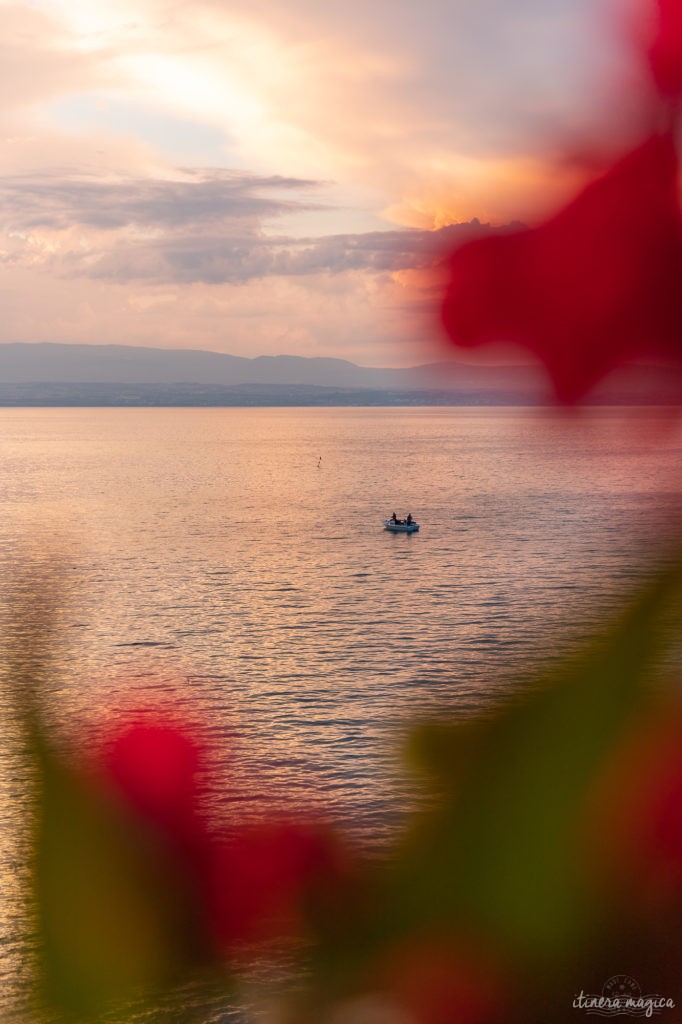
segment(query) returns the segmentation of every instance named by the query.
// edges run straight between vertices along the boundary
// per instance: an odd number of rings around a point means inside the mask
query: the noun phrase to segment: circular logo
[[[626,975],[617,975],[610,978],[604,985],[602,989],[602,995],[610,999],[620,998],[625,999],[629,998],[638,999],[641,995],[641,989],[638,983],[632,978]]]

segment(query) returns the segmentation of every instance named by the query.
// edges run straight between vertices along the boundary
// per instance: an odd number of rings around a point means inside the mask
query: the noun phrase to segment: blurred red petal
[[[161,721],[145,720],[124,725],[114,738],[108,751],[106,765],[107,775],[134,811],[154,824],[179,838],[195,828],[199,794],[197,776],[202,760],[202,752],[188,731],[176,725]]]
[[[270,938],[297,937],[305,927],[310,902],[316,902],[334,887],[341,874],[338,850],[333,835],[315,826],[290,823],[270,823],[246,830],[230,841],[216,848],[207,875],[209,912],[218,944],[228,950],[245,943]]]
[[[659,781],[659,790],[652,795],[652,838],[654,847],[668,863],[675,864],[682,879],[682,755],[678,750],[676,760],[667,765],[665,774]]]
[[[653,722],[638,753],[641,760],[638,766],[637,775],[631,786],[631,802],[628,818],[633,828],[632,842],[641,854],[640,867],[647,866],[654,872],[676,880],[678,885],[682,885],[682,722],[676,709],[669,709],[667,716]]]
[[[655,82],[661,93],[672,98],[682,96],[682,3],[678,0],[657,0],[658,16],[657,32],[649,51],[649,58]]]
[[[682,898],[682,718],[679,707],[666,705],[640,717],[607,762],[602,776],[596,782],[594,799],[589,819],[588,855],[601,876],[626,895],[628,903],[632,905],[634,896],[645,905],[657,906]]]
[[[679,296],[682,279],[682,226],[677,193],[677,159],[673,141],[669,136],[653,136],[589,185],[560,213],[540,227],[473,241],[453,253],[450,263],[451,277],[443,308],[443,325],[458,345],[473,346],[492,341],[510,341],[526,346],[545,363],[561,401],[576,401],[613,368],[636,356],[672,355],[682,361],[682,310]]]

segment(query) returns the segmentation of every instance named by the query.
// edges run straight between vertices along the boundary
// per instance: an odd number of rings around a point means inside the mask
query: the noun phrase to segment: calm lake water
[[[561,649],[634,584],[666,533],[681,526],[681,433],[648,410],[596,410],[587,421],[537,409],[345,409],[37,409],[0,411],[0,566],[4,596],[30,564],[59,564],[62,630],[45,698],[55,729],[72,735],[93,708],[114,708],[131,700],[167,703],[170,682],[183,713],[208,720],[212,737],[233,756],[215,786],[215,811],[236,821],[264,803],[281,810],[294,803],[326,812],[367,842],[380,842],[395,828],[415,791],[398,764],[404,722],[426,714],[468,715],[483,707],[539,658]],[[14,979],[20,972],[16,901],[21,872],[16,842],[26,825],[21,802],[27,786],[9,735],[0,750],[0,864],[3,904],[0,920],[0,1010],[9,1005]],[[395,510],[422,523],[417,535],[390,535],[381,524]]]

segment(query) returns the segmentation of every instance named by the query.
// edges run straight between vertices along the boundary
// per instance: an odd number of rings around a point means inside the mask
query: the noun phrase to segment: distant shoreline
[[[402,391],[316,387],[261,387],[209,388],[205,386],[169,385],[51,384],[0,384],[0,408],[317,408],[404,408],[427,407],[439,408],[534,407],[541,408],[554,406],[551,396],[534,392],[510,392],[496,389],[464,392],[420,390]],[[682,404],[672,396],[614,392],[593,394],[582,405],[592,407],[651,407],[670,408]]]

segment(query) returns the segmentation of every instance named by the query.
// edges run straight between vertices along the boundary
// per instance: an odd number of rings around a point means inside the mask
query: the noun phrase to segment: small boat
[[[405,533],[414,533],[419,531],[419,524],[413,521],[409,524],[403,521],[394,522],[391,518],[383,520],[385,529],[390,532]]]

